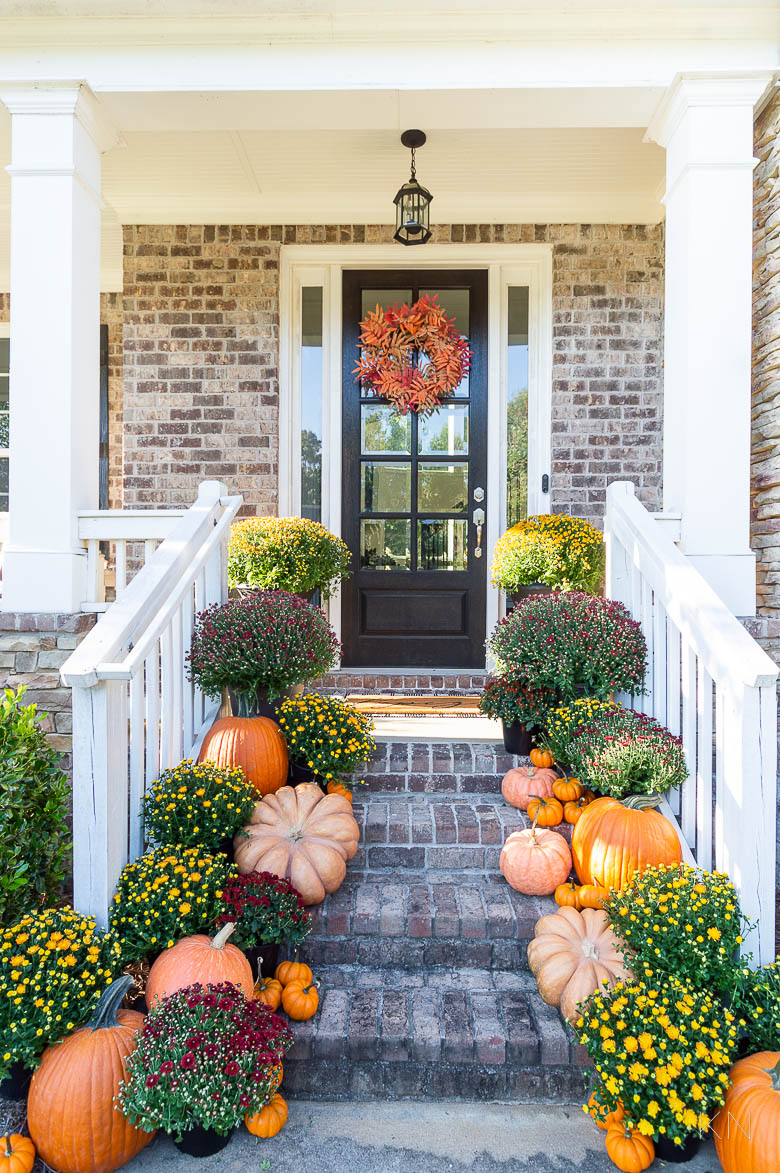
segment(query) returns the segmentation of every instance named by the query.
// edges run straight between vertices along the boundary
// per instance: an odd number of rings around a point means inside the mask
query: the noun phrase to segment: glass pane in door
[[[470,322],[470,289],[452,289],[420,288],[420,295],[426,294],[437,297],[438,303],[445,308],[448,318],[453,319],[456,328],[461,335],[468,339]],[[452,394],[457,397],[467,397],[469,393],[469,374],[467,373],[459,385]]]
[[[450,455],[467,455],[469,445],[469,406],[449,403],[438,408],[428,416],[418,418],[418,452],[423,455],[435,454]]]
[[[468,524],[467,520],[441,519],[420,519],[418,523],[418,569],[425,571],[462,571],[467,569],[467,556]]]
[[[411,534],[410,521],[403,519],[379,519],[375,520],[362,520],[360,527],[360,569],[383,570],[407,570],[411,568]]]
[[[409,512],[411,508],[411,464],[407,462],[388,462],[366,461],[362,463],[361,492],[361,511],[369,513],[402,513]]]

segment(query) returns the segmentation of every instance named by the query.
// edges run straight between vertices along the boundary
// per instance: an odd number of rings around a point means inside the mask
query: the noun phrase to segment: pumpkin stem
[[[14,1151],[11,1145],[11,1139],[10,1134],[6,1134],[3,1139],[5,1140],[6,1145],[6,1149],[5,1156],[9,1159],[14,1155]]]
[[[774,1068],[766,1069],[770,1076],[772,1088],[776,1091],[780,1091],[780,1059]]]
[[[229,938],[235,930],[236,925],[232,922],[227,922],[222,928],[212,939],[210,943],[212,948],[219,950],[223,949]]]
[[[134,983],[133,977],[128,974],[124,974],[105,989],[101,995],[93,1015],[87,1025],[92,1030],[112,1027],[118,1024],[116,1014],[128,990]]]
[[[624,806],[630,809],[640,810],[653,809],[659,806],[662,800],[661,795],[657,794],[640,794],[629,796],[621,800]]]

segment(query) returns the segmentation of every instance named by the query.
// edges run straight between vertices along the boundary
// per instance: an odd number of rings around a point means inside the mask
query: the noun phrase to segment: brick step
[[[326,965],[390,966],[410,973],[441,966],[501,971],[527,969],[526,950],[538,918],[556,909],[552,899],[526,896],[512,890],[498,873],[490,879],[458,873],[451,882],[436,882],[431,871],[417,881],[404,879],[399,871],[387,879],[374,877],[356,879],[351,871],[345,884],[313,912],[314,926],[301,951],[314,968]]]
[[[469,743],[464,741],[449,744],[433,742],[378,742],[376,752],[365,776],[368,792],[372,794],[387,793],[460,793],[477,795],[500,793],[500,784],[504,774],[515,765],[528,763],[528,759],[505,753],[502,743],[482,742]]]
[[[556,1011],[541,1002],[530,974],[479,970],[430,969],[421,973],[343,965],[318,970],[321,998],[319,1013],[307,1023],[294,1023],[295,1043],[285,1059],[285,1094],[311,1099],[437,1099],[582,1102],[585,1053]]]

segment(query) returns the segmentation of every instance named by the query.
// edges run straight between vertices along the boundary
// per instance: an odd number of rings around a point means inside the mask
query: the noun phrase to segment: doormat
[[[482,715],[479,710],[479,696],[461,695],[430,695],[388,694],[384,695],[348,694],[345,700],[363,713],[373,716],[411,717],[428,716],[473,717]]]

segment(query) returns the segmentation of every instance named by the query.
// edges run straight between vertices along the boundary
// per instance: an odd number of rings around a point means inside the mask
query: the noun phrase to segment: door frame
[[[280,516],[300,513],[301,349],[301,289],[307,286],[323,287],[323,360],[322,523],[335,534],[341,535],[342,499],[341,423],[342,419],[342,272],[346,269],[483,269],[488,271],[488,381],[487,392],[488,446],[486,492],[485,558],[492,562],[493,549],[506,524],[506,416],[508,288],[517,285],[529,286],[529,395],[528,510],[531,515],[551,512],[551,492],[542,493],[542,476],[551,476],[552,436],[552,244],[429,244],[409,258],[397,244],[282,245],[280,249],[280,332],[278,510]],[[503,612],[504,598],[488,577],[485,621],[487,637]],[[338,591],[328,606],[330,622],[341,639],[341,599]]]

